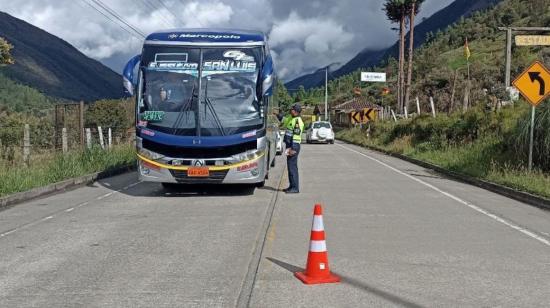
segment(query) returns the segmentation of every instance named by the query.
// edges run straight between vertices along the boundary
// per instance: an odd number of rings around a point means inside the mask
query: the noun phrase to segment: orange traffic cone
[[[326,247],[325,235],[322,214],[322,208],[320,204],[316,204],[314,208],[314,213],[311,233],[310,242],[310,246],[308,255],[307,264],[305,272],[296,272],[295,276],[306,284],[312,284],[333,283],[340,282],[340,278],[330,272],[328,260],[328,255]]]

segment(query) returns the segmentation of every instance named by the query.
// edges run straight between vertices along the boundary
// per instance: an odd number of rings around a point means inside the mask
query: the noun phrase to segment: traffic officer
[[[304,123],[300,115],[302,109],[300,105],[296,103],[291,107],[289,116],[284,117],[282,121],[285,132],[285,138],[284,140],[287,147],[286,154],[287,152],[287,163],[289,182],[289,187],[283,191],[287,193],[299,193],[299,182],[298,159],[300,151],[300,146],[302,138],[302,134],[304,129]]]

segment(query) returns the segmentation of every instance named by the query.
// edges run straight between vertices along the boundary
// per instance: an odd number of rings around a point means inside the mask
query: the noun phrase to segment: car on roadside
[[[327,121],[316,121],[311,123],[306,131],[306,143],[322,143],[333,144],[335,139],[335,135],[331,124]]]
[[[277,135],[276,153],[278,155],[282,155],[282,154],[284,151],[284,143],[283,141],[285,132],[281,130]]]

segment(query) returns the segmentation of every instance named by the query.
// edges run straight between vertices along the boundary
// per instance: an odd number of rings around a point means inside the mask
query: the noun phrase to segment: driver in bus
[[[158,111],[163,111],[168,112],[173,111],[174,107],[174,103],[171,99],[172,94],[172,90],[167,88],[163,86],[161,86],[159,90],[158,98],[156,100],[156,108],[154,108]]]

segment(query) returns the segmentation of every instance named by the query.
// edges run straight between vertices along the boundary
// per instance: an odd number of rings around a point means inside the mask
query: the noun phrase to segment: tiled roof
[[[382,107],[378,105],[368,101],[368,99],[363,97],[359,97],[347,101],[343,103],[332,108],[334,110],[362,110],[366,108],[369,108],[382,109]]]

